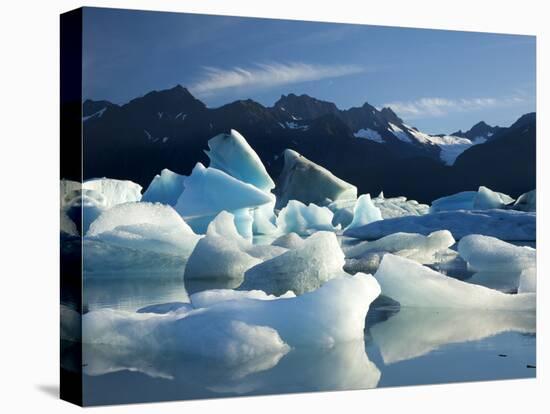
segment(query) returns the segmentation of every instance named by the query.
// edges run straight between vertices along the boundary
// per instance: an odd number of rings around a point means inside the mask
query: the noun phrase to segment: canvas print
[[[536,377],[536,40],[534,36],[82,7],[61,16],[61,395],[80,406],[344,390]]]

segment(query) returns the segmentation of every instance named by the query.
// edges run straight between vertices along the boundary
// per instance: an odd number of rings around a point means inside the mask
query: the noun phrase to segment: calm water
[[[90,405],[285,393],[376,388],[380,387],[535,377],[536,354],[535,314],[528,312],[486,312],[401,309],[386,300],[377,300],[369,311],[364,341],[339,344],[331,349],[295,348],[282,357],[266,357],[243,366],[224,366],[213,360],[162,351],[127,349],[109,346],[84,345],[83,354],[85,403]],[[188,301],[187,291],[193,292],[205,289],[226,287],[223,282],[204,284],[191,283],[185,286],[180,275],[169,276],[152,275],[138,278],[97,278],[85,280],[85,309],[92,310],[107,307],[134,311],[146,305],[177,301]]]

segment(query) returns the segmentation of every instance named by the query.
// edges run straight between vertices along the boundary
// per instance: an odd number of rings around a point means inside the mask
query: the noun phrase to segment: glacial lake
[[[268,356],[244,365],[224,366],[211,359],[157,350],[138,351],[121,347],[83,344],[83,381],[85,404],[90,405],[212,398],[253,395],[360,389],[459,382],[532,378],[536,377],[536,325],[534,312],[506,312],[433,310],[402,308],[386,300],[376,300],[368,313],[364,340],[338,344],[329,349],[293,348],[284,356]],[[147,305],[188,300],[188,294],[205,289],[229,287],[226,282],[200,283],[184,283],[182,276],[146,275],[130,278],[96,277],[84,279],[84,308],[88,311],[105,308],[134,311]]]

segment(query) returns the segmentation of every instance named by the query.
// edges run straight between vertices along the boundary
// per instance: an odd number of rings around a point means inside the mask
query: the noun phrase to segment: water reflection
[[[364,342],[360,340],[338,344],[330,349],[314,348],[295,348],[285,355],[265,355],[246,364],[234,366],[222,364],[217,360],[158,350],[85,344],[83,348],[85,383],[93,392],[86,393],[90,399],[89,404],[101,404],[113,401],[121,402],[119,396],[128,395],[128,402],[170,399],[188,399],[221,396],[360,389],[375,388],[380,380],[380,372],[374,363],[370,361],[366,353]],[[140,388],[147,384],[148,394],[135,393],[136,383]],[[115,390],[108,386],[115,378],[117,384]]]
[[[481,311],[463,310],[439,310],[403,308],[388,319],[375,325],[370,328],[370,333],[374,342],[378,345],[384,364],[390,364],[418,357],[429,353],[446,344],[476,341],[505,332],[536,333],[536,316],[534,312]]]

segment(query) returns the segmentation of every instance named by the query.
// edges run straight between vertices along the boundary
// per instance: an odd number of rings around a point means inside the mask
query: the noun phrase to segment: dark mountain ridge
[[[197,162],[208,163],[204,152],[208,140],[217,134],[235,129],[242,133],[261,158],[270,174],[276,179],[282,167],[282,150],[291,148],[332,171],[343,179],[357,185],[360,192],[376,193],[382,190],[388,195],[405,195],[423,202],[429,202],[438,197],[483,185],[515,195],[534,188],[534,149],[516,155],[517,162],[510,159],[514,152],[507,148],[535,145],[533,139],[527,139],[525,143],[517,143],[526,136],[515,128],[500,128],[495,135],[506,139],[498,146],[499,139],[467,149],[452,167],[444,166],[439,158],[439,147],[429,142],[422,142],[416,138],[417,129],[407,126],[389,107],[379,110],[367,103],[360,107],[340,111],[335,104],[303,95],[285,94],[271,108],[249,99],[236,101],[217,108],[208,108],[185,88],[179,85],[171,89],[151,92],[124,105],[116,105],[106,101],[88,101],[83,102],[84,178],[104,176],[135,181],[145,187],[164,167],[187,176]],[[491,148],[506,156],[507,163],[527,163],[524,168],[501,164],[491,156]],[[522,117],[516,123],[527,125],[534,137],[534,114]],[[375,140],[358,137],[361,130],[375,136]],[[521,171],[520,176],[513,176],[512,172]],[[492,165],[494,172],[485,167]]]

